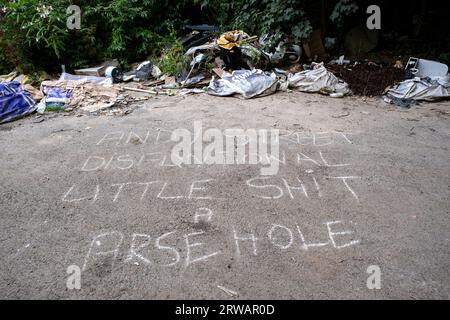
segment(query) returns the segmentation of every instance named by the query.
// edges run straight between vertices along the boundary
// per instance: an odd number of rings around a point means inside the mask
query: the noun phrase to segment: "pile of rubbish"
[[[12,121],[35,112],[41,114],[54,111],[69,112],[76,110],[92,114],[104,113],[103,110],[108,110],[116,114],[126,114],[130,112],[126,107],[129,103],[138,100],[135,98],[123,93],[121,88],[113,84],[113,79],[108,77],[73,75],[63,71],[58,80],[46,80],[42,81],[39,90],[26,82],[28,78],[21,76],[16,76],[12,74],[0,77],[0,123]],[[120,110],[111,110],[112,107],[120,108]]]
[[[415,104],[419,101],[436,101],[450,98],[450,76],[448,73],[448,66],[438,62],[411,57],[406,66],[406,75],[407,79],[386,89],[384,99],[388,103],[392,103],[407,108]]]
[[[383,66],[373,63],[369,63],[359,63],[343,65],[334,64],[328,65],[329,70],[333,72],[334,74],[348,83],[349,87],[354,95],[363,96],[369,96],[373,97],[382,95],[386,88],[405,79],[405,71],[393,66]]]
[[[241,30],[228,31],[216,37],[217,28],[206,25],[185,27],[190,31],[181,41],[186,50],[184,57],[190,62],[188,67],[177,74],[164,74],[156,64],[149,60],[133,64],[130,70],[123,71],[117,60],[108,61],[96,67],[74,70],[74,74],[67,73],[63,65],[60,79],[44,78],[39,89],[27,84],[27,77],[13,73],[0,77],[0,123],[14,120],[34,112],[43,113],[53,111],[78,111],[93,114],[126,114],[131,112],[130,104],[147,98],[136,98],[133,92],[149,95],[181,96],[204,93],[215,96],[234,96],[247,99],[268,95],[276,92],[293,90],[308,93],[320,93],[335,98],[340,98],[351,94],[365,96],[382,96],[387,103],[393,103],[403,107],[409,107],[420,101],[433,101],[450,98],[450,79],[447,66],[431,60],[410,58],[405,68],[400,60],[393,66],[384,66],[368,61],[349,61],[343,56],[324,64],[327,57],[326,51],[333,39],[327,38],[324,46],[320,32],[315,32],[308,43],[301,44],[280,42],[271,52],[265,51],[267,36],[252,36]]]

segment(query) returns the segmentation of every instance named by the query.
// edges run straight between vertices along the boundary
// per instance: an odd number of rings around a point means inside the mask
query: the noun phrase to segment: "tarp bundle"
[[[450,98],[450,76],[444,77],[422,78],[416,78],[403,81],[387,89],[386,93],[389,98],[408,99],[419,101],[421,100],[426,101],[433,101],[448,98]]]
[[[0,123],[8,122],[24,116],[30,114],[36,110],[36,103],[31,96],[29,92],[22,89],[20,82],[6,82],[0,84]]]
[[[265,95],[273,93],[278,89],[278,81],[274,73],[270,74],[265,73],[261,70],[255,69],[253,70],[237,70],[232,72],[232,74],[224,72],[221,79],[212,79],[209,85],[207,92],[212,95],[221,96],[230,96],[236,94],[241,94],[245,99],[264,94]]]
[[[327,94],[338,93],[346,94],[350,92],[348,84],[341,80],[335,76],[324,67],[322,63],[320,64],[313,64],[313,69],[304,71],[288,75],[288,81],[289,87],[297,89],[302,92],[319,93]]]

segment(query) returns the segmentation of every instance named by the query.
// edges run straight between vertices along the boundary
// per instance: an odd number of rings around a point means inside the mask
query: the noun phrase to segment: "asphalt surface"
[[[450,150],[450,102],[424,103],[409,110],[387,105],[379,99],[344,98],[334,99],[319,95],[293,92],[249,100],[204,96],[151,98],[126,116],[33,116],[0,126],[0,297],[6,299],[305,299],[450,299],[450,294]],[[280,129],[279,173],[272,176],[261,176],[261,165],[240,164],[214,165],[205,164],[173,165],[170,155],[175,143],[169,139],[174,129],[192,130],[195,121],[202,121],[203,128]],[[81,272],[81,289],[71,289],[70,285],[78,268]],[[380,290],[366,284],[376,284],[377,269],[380,273]]]

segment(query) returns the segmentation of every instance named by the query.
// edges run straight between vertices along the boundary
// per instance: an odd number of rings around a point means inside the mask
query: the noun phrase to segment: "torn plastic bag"
[[[134,72],[134,76],[133,80],[136,81],[146,81],[153,77],[154,78],[158,78],[162,75],[162,71],[160,70],[158,66],[154,65],[152,62],[147,60],[143,62],[138,66]],[[128,74],[127,72],[126,77]]]
[[[392,97],[384,96],[383,99],[386,103],[393,104],[394,104],[403,108],[411,108],[411,106],[415,106],[417,103],[417,101],[412,99],[404,99]]]
[[[7,82],[0,84],[0,123],[12,121],[29,114],[36,110],[36,103],[31,96],[29,92],[22,89],[20,83],[16,82]]]
[[[297,89],[304,92],[316,92],[326,94],[338,93],[347,94],[350,92],[348,84],[334,75],[325,68],[322,63],[318,64],[313,64],[313,70],[307,70],[293,74],[290,74],[288,77],[289,87]]]
[[[150,61],[145,61],[138,66],[136,70],[136,74],[135,79],[138,80],[144,80],[142,81],[148,80],[150,79],[153,66],[152,62]]]
[[[198,75],[194,77],[192,77],[183,81],[181,81],[181,84],[186,87],[191,86],[197,84],[202,81],[205,77],[202,75]]]
[[[64,90],[59,87],[55,87],[43,85],[42,87],[43,89],[44,95],[45,93],[46,98],[52,98],[69,99],[72,97],[73,93],[73,91],[71,90]]]
[[[253,70],[236,70],[231,74],[224,72],[221,79],[217,79],[213,78],[210,83],[207,92],[212,95],[221,96],[230,96],[235,94],[239,94],[246,98],[251,98],[260,95],[265,95],[273,93],[278,89],[278,83],[275,73],[268,74],[258,69]]]
[[[197,64],[198,64],[204,60],[205,60],[206,56],[203,54],[201,53],[194,57],[195,58],[191,61],[190,66],[192,67]]]
[[[218,46],[214,43],[208,43],[206,44],[189,48],[185,54],[183,55],[188,56],[189,56],[196,53],[196,51],[203,50],[211,50],[218,49]]]
[[[387,96],[391,98],[408,99],[428,101],[432,101],[450,98],[450,76],[446,76],[444,77],[422,78],[416,78],[403,81],[387,89],[386,92]]]

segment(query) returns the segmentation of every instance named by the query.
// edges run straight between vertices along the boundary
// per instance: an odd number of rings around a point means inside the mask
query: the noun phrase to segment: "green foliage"
[[[354,0],[339,0],[339,1],[335,6],[333,11],[329,19],[339,27],[343,26],[344,20],[346,17],[354,13],[359,9],[357,4],[356,4]]]
[[[182,18],[184,7],[189,7],[189,1],[149,0],[79,0],[75,2],[82,10],[81,30],[68,30],[66,24],[69,15],[65,11],[73,2],[69,0],[18,0],[14,1],[0,0],[0,60],[3,69],[18,69],[28,71],[33,65],[46,69],[58,70],[60,64],[65,64],[69,70],[97,63],[105,59],[116,58],[123,63],[133,62],[145,59],[149,55],[156,55],[168,42],[167,38],[174,39],[173,30],[183,24]]]
[[[0,74],[5,74],[10,72],[12,68],[8,68],[7,66],[8,62],[6,57],[2,49],[0,52]]]
[[[144,60],[151,56],[154,61],[158,57],[164,72],[175,73],[186,64],[180,44],[176,42],[184,25],[188,23],[195,24],[207,23],[220,26],[222,32],[240,28],[251,35],[265,36],[265,50],[271,50],[282,41],[299,43],[308,38],[313,29],[308,14],[320,7],[320,2],[309,0],[108,0],[0,0],[0,69],[5,72],[15,69],[25,72],[32,72],[36,69],[43,69],[50,72],[59,70],[61,64],[65,64],[68,70],[95,65],[107,59],[118,59],[123,65]],[[356,10],[354,0],[339,0],[330,19],[338,23],[345,17]],[[69,15],[65,12],[70,4],[76,4],[82,9],[81,30],[68,30],[66,24]]]
[[[183,56],[186,50],[178,40],[170,46],[172,47],[167,47],[164,49],[162,51],[161,57],[154,60],[163,73],[166,73],[170,75],[175,75],[181,71],[189,66],[190,57]]]
[[[67,15],[66,10],[70,4],[69,0],[51,1],[25,0],[18,0],[3,2],[0,6],[1,10],[0,17],[0,49],[2,50],[4,59],[3,65],[3,69],[17,69],[22,72],[26,73],[31,72],[35,69],[33,65],[37,65],[41,67],[52,67],[58,64],[67,55],[72,43],[77,43],[72,40],[73,32],[67,29],[66,24]]]
[[[234,21],[235,27],[244,29],[248,32],[259,35],[268,35],[266,49],[273,48],[281,41],[290,41],[299,43],[309,37],[312,31],[312,27],[310,22],[307,18],[303,6],[305,1],[293,0],[250,0],[245,2],[242,8],[239,12]]]

